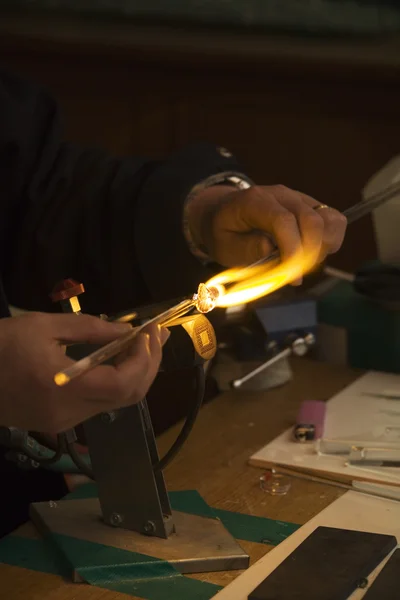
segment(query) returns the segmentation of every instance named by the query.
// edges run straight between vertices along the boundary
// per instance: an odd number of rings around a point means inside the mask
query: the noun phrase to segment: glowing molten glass
[[[256,300],[273,292],[284,286],[294,282],[313,269],[316,264],[316,254],[305,255],[302,251],[292,257],[281,262],[261,264],[243,268],[229,269],[215,276],[205,284],[208,290],[212,288],[217,289],[219,293],[215,300],[217,307],[229,307],[244,304]]]
[[[199,285],[197,294],[194,298],[196,302],[196,308],[202,313],[207,313],[214,309],[218,305],[218,301],[220,294],[220,289],[211,285],[209,286],[202,283]]]

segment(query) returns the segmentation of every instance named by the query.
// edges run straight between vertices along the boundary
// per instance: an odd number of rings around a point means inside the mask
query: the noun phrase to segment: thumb
[[[130,331],[132,328],[130,324],[124,323],[109,322],[94,316],[69,314],[71,315],[56,315],[52,317],[52,337],[58,341],[66,344],[79,342],[93,344],[105,344]]]

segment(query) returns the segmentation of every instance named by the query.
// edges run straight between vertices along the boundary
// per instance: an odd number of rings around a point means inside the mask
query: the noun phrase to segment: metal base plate
[[[46,534],[59,534],[82,540],[149,556],[166,561],[172,565],[182,574],[246,569],[249,565],[249,557],[225,528],[219,520],[180,512],[173,512],[176,533],[171,534],[168,539],[147,536],[131,531],[106,525],[101,518],[101,511],[98,499],[78,499],[74,500],[64,500],[57,503],[35,503],[31,505],[31,518],[39,530]],[[71,561],[71,557],[67,557],[70,563],[74,582],[83,582],[77,572],[85,567],[85,557]],[[99,569],[110,566],[105,563],[103,553],[103,564],[96,565]],[[132,554],[132,564],[136,563],[134,554]],[[92,556],[89,563],[94,566]]]

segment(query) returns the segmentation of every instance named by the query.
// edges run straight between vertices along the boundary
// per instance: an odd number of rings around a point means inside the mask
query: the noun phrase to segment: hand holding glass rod
[[[196,308],[200,313],[206,313],[214,308],[219,292],[214,288],[207,288],[204,284],[200,284],[197,293],[191,298],[182,301],[170,308],[150,319],[144,324],[132,329],[132,330],[80,360],[76,362],[69,367],[57,373],[54,378],[55,383],[59,386],[63,386],[73,379],[83,374],[116,356],[130,346],[137,335],[146,327],[153,324],[166,327],[177,319],[189,313],[192,309]]]
[[[55,375],[54,380],[59,387],[65,385],[71,380],[83,374],[116,356],[127,348],[141,331],[150,324],[155,324],[166,327],[178,318],[187,314],[195,307],[199,312],[206,313],[213,309],[216,305],[219,292],[216,288],[207,288],[205,284],[200,284],[198,291],[194,296],[179,303],[149,320],[144,324],[136,328],[112,342],[108,344]],[[352,206],[343,213],[347,218],[349,224],[368,214],[394,196],[400,193],[400,185],[392,185],[381,192]],[[251,270],[256,266],[260,266],[280,259],[279,249],[276,249],[268,256],[245,268]]]
[[[364,216],[365,216],[395,196],[400,194],[400,184],[395,184],[390,186],[389,186],[384,190],[376,194],[365,200],[362,200],[354,205],[343,211],[343,214],[347,219],[348,224],[354,223]],[[261,259],[247,268],[250,268],[275,261],[280,258],[279,250],[275,249],[266,257]]]

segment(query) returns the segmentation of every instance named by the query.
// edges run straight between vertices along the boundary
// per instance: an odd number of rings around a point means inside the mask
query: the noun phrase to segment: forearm
[[[51,169],[43,178],[40,186],[31,186],[23,203],[24,210],[20,216],[9,244],[10,258],[5,278],[6,292],[11,303],[32,310],[59,310],[50,303],[49,294],[56,283],[67,277],[75,278],[84,284],[86,291],[81,303],[85,311],[94,313],[115,311],[148,301],[151,295],[143,282],[134,244],[135,204],[139,190],[157,164],[136,159],[113,159],[99,151],[83,151],[72,146],[62,144]]]
[[[193,252],[186,235],[184,225],[186,209],[192,207],[198,217],[202,217],[196,201],[204,185],[216,178],[224,179],[225,174],[240,171],[232,155],[226,156],[221,153],[221,149],[209,144],[196,144],[183,149],[172,157],[153,175],[144,189],[139,200],[136,233],[136,242],[139,252],[138,256],[141,264],[146,265],[145,274],[146,282],[156,299],[162,299],[167,289],[170,298],[173,290],[177,296],[193,293],[197,288],[199,282],[207,280],[212,273]],[[144,229],[139,227],[142,222],[152,222],[153,241],[143,234]],[[152,209],[156,198],[161,198],[156,215]],[[173,260],[167,265],[165,261],[166,251]]]
[[[9,301],[16,306],[36,310],[53,310],[48,294],[60,279],[71,277],[81,280],[87,289],[81,305],[89,312],[113,312],[144,303],[192,293],[200,282],[207,278],[208,272],[190,250],[183,228],[184,211],[188,197],[197,184],[218,173],[238,170],[235,158],[210,144],[191,145],[162,163],[138,158],[117,159],[95,150],[83,150],[63,142],[56,105],[47,94],[18,80],[2,78],[0,73],[0,154],[7,148],[14,148],[14,152],[9,152],[10,162],[0,167],[0,185],[6,204],[7,235],[3,237],[3,251],[8,255],[1,272]]]

